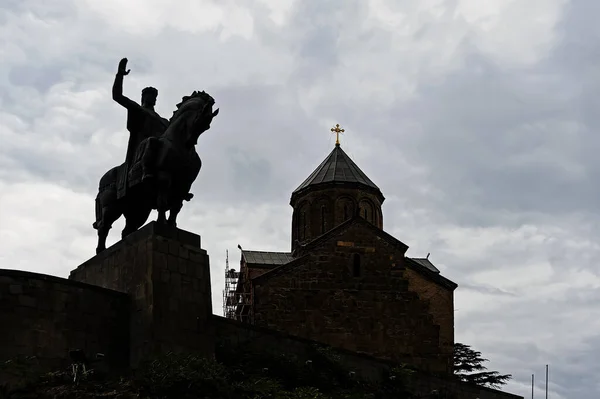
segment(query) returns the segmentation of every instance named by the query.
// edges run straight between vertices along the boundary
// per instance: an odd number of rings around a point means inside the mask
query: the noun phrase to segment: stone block
[[[167,256],[166,254],[155,251],[153,254],[153,265],[152,265],[154,270],[164,270],[168,269],[168,265]]]
[[[177,271],[171,273],[171,287],[175,290],[179,291],[181,288],[181,283],[182,285],[181,278],[182,278],[181,274],[177,273],[179,272]]]
[[[205,252],[197,251],[189,251],[189,258],[192,262],[199,263],[204,263],[206,260],[206,254]]]
[[[21,294],[23,293],[23,289],[22,285],[15,284],[11,284],[10,286],[9,284],[9,293],[14,295]]]
[[[179,258],[184,259],[188,259],[189,257],[189,250],[188,248],[184,246],[180,246],[179,249]]]
[[[34,297],[27,295],[19,295],[19,303],[21,306],[32,307],[36,307],[37,305],[37,299]]]
[[[179,272],[179,266],[180,260],[177,256],[170,254],[168,255],[167,256],[167,266],[170,271],[175,272]]]
[[[169,298],[168,302],[169,304],[169,311],[173,312],[177,312],[179,309],[179,301],[175,298]]]
[[[170,274],[169,270],[164,269],[160,271],[161,281],[164,283],[169,283],[170,279]]]
[[[159,237],[154,241],[155,245],[157,251],[162,253],[164,254],[168,254],[169,252],[169,247],[168,242],[164,239]]]
[[[179,249],[181,246],[181,244],[175,241],[169,241],[168,244],[168,248],[169,254],[177,256],[179,256]]]
[[[188,265],[186,261],[180,259],[178,264],[179,268],[179,273],[183,274],[181,275],[186,275],[188,272],[187,267],[188,269]]]

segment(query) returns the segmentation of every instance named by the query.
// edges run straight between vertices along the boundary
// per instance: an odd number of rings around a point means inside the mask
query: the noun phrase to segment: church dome
[[[292,250],[299,243],[301,244],[316,238],[357,214],[381,229],[383,228],[383,218],[381,206],[385,199],[380,189],[352,160],[342,149],[338,141],[333,150],[325,159],[291,195],[290,205],[294,208],[292,224]]]

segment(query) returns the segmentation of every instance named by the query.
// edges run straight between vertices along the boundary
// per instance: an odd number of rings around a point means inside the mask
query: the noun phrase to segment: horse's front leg
[[[166,224],[167,222],[166,212],[168,211],[170,206],[169,202],[171,186],[171,180],[169,176],[162,174],[158,180],[157,189],[157,208],[158,214],[157,223]]]

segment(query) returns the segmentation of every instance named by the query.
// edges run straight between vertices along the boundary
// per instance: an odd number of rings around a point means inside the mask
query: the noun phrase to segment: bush
[[[40,365],[38,359],[34,356],[20,356],[0,363],[0,375],[6,381],[0,382],[0,399],[22,397],[24,393],[34,386],[38,384],[42,376]]]
[[[141,393],[160,398],[182,398],[187,396],[191,393],[201,393],[205,397],[218,397],[229,387],[227,371],[222,365],[212,360],[191,355],[168,353],[141,365],[134,375],[134,381]]]
[[[119,378],[112,375],[106,380],[99,379],[93,374],[83,380],[79,386],[75,385],[69,372],[65,370],[36,377],[31,369],[24,367],[23,360],[9,362],[14,372],[20,372],[27,382],[17,396],[15,391],[0,390],[0,399],[59,398],[95,398],[99,396],[114,395],[121,398],[184,399],[343,399],[393,399],[413,398],[407,393],[412,371],[409,367],[400,366],[389,371],[384,383],[377,385],[362,381],[343,365],[337,353],[321,346],[313,346],[307,355],[308,359],[284,354],[254,353],[243,348],[220,348],[217,352],[218,361],[192,355],[169,353],[142,364],[132,375]]]
[[[220,348],[217,352],[217,358],[239,375],[252,376],[267,376],[279,382],[283,389],[295,394],[301,394],[295,391],[300,387],[311,387],[317,389],[319,393],[326,394],[334,391],[353,388],[357,383],[350,373],[340,362],[339,355],[330,349],[315,344],[310,350],[306,357],[310,360],[301,360],[297,356],[282,354],[257,353],[242,347],[228,349]]]

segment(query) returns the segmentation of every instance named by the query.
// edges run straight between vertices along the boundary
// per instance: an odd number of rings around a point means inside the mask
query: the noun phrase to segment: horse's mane
[[[202,112],[207,108],[205,107],[214,105],[215,101],[209,94],[204,91],[194,91],[191,95],[182,97],[182,101],[176,105],[177,109],[174,111],[172,116],[169,121],[170,123],[172,122],[189,109],[192,103],[197,103],[202,104]]]

